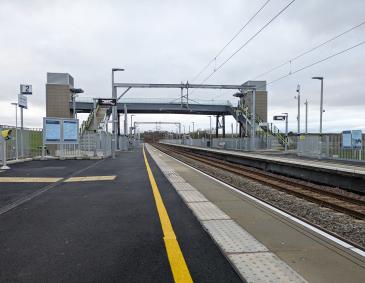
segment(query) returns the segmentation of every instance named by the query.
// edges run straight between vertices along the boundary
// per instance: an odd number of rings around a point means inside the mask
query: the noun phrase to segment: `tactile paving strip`
[[[173,183],[185,183],[186,181],[175,172],[176,173],[172,173],[167,175],[166,176],[172,184]]]
[[[211,236],[217,243],[226,253],[263,252],[267,252],[268,249],[232,220],[212,220],[210,221],[203,221],[202,224],[207,230]]]
[[[208,201],[200,192],[196,191],[178,191],[179,195],[183,198],[185,202],[206,202]]]
[[[282,282],[291,282],[295,283],[300,282],[308,282],[299,275],[286,264],[273,254],[269,252],[265,252],[263,253],[252,253],[234,254],[228,255],[229,259],[231,260],[238,270],[248,283],[252,282],[257,283],[266,283],[271,282],[275,283]]]
[[[177,183],[173,184],[173,185],[177,191],[196,191],[196,189],[188,183]]]
[[[191,208],[193,212],[199,220],[205,220],[224,219],[230,219],[230,217],[223,212],[216,206],[212,203],[208,202],[197,202],[193,203],[187,203],[187,205]]]

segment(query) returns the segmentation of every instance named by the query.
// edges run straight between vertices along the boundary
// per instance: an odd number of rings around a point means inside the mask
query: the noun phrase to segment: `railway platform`
[[[330,186],[341,187],[356,192],[365,193],[365,166],[358,163],[347,163],[339,161],[317,160],[305,158],[280,156],[276,155],[247,152],[243,152],[212,148],[204,148],[192,146],[171,144],[171,146],[175,146],[202,153],[208,156],[213,153],[215,157],[220,157],[224,160],[233,161],[238,164],[247,165],[260,169],[274,173],[279,173],[291,177],[302,179]]]
[[[256,262],[260,262],[261,267],[271,265],[260,260],[264,253],[271,253],[288,266],[308,282],[362,282],[365,274],[365,252],[352,247],[304,222],[299,221],[290,215],[282,212],[226,184],[155,149],[151,149],[156,159],[162,161],[162,171],[172,171],[189,185],[186,186],[195,189],[190,195],[183,191],[181,195],[191,208],[197,202],[210,202],[229,218],[224,221],[232,221],[253,238],[253,243],[246,239],[250,246],[255,246],[259,244],[265,247],[267,251],[251,251],[243,250],[232,255],[229,249],[241,243],[236,242],[237,234],[228,229],[225,233],[210,224],[206,224],[202,220],[204,226],[223,251],[226,249],[224,239],[231,242],[226,251],[227,257],[233,262],[244,277],[253,282],[270,282],[253,276],[259,274],[266,276],[265,269],[254,269],[246,259]],[[288,282],[278,279],[273,272],[271,276],[272,282]]]
[[[92,160],[63,160],[33,161],[13,165],[11,170],[0,172],[0,282],[258,282],[362,282],[365,275],[365,253],[341,244],[335,240],[287,217],[257,201],[157,150],[149,145],[126,152],[120,152],[116,159]]]

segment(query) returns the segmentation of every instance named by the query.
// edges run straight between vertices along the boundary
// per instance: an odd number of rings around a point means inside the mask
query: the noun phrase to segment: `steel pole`
[[[298,107],[297,122],[297,134],[300,135],[300,105],[301,107],[300,102],[300,85],[299,84],[297,88],[298,96],[297,95],[298,102]]]
[[[116,149],[116,118],[117,120],[116,114],[117,110],[116,109],[117,106],[112,106],[112,158],[115,159],[116,157],[116,153],[115,155]],[[116,90],[114,84],[114,70],[112,70],[112,98],[115,99],[117,98]]]
[[[127,112],[127,106],[128,105],[124,104],[124,135],[127,136],[128,136],[128,127]]]
[[[21,150],[20,154],[22,158],[24,157],[23,138],[23,107],[21,107],[21,118],[20,116],[21,122],[20,138],[20,146]]]
[[[320,105],[320,135],[322,135],[322,126],[323,110],[323,77],[321,80],[321,90]]]
[[[75,94],[72,95],[73,101],[73,116],[75,120],[76,118],[76,104],[75,97],[76,99]]]
[[[251,143],[251,150],[255,151],[255,140],[256,122],[256,89],[253,89],[252,92],[252,126]]]
[[[286,120],[285,118],[286,122],[286,125],[285,130],[286,136],[285,151],[287,151],[288,147],[288,140],[289,142],[288,137],[288,115],[286,112]]]
[[[20,158],[19,157],[18,150],[18,123],[17,112],[18,104],[14,104],[15,106],[15,112],[16,116],[15,114],[16,126],[15,136],[16,142],[16,159]]]
[[[209,134],[210,140],[210,147],[212,147],[212,127],[211,120],[211,116],[209,116],[210,120],[210,130]]]
[[[305,104],[304,102],[305,106],[305,134],[309,133],[308,132],[308,101],[306,100]]]

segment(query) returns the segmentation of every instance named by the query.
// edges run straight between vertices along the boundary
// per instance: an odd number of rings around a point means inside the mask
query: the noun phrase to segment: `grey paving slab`
[[[196,191],[182,190],[184,191],[178,191],[179,195],[183,198],[185,202],[189,203],[190,202],[206,202],[208,201],[200,192]]]
[[[262,253],[255,253],[233,254],[228,256],[232,261],[235,265],[238,270],[247,281],[251,283],[276,283],[280,282],[291,283],[308,282],[300,276],[295,272],[286,264],[278,258],[273,254],[269,252],[264,252]]]
[[[230,219],[230,217],[219,209],[219,208],[212,203],[210,202],[199,202],[197,203],[188,203],[188,205],[192,210],[199,220],[207,220],[226,219]]]
[[[260,252],[269,251],[266,247],[259,242],[240,226],[232,220],[211,220],[209,221],[203,221],[202,224],[212,237],[226,253],[237,253],[256,252]]]

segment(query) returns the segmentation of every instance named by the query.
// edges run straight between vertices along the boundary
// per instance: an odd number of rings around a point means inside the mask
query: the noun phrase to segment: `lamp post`
[[[285,115],[285,119],[286,123],[285,128],[286,141],[285,146],[285,151],[287,151],[288,147],[289,140],[288,137],[288,113],[281,113]]]
[[[131,116],[131,120],[130,133],[131,137],[132,135],[132,128],[133,126],[132,127],[133,123],[132,121],[134,120],[132,120],[135,115],[133,113]]]
[[[298,100],[298,105],[297,122],[297,133],[299,137],[300,133],[300,86],[298,83],[297,87],[297,91],[296,89],[297,95],[297,96],[293,97]]]
[[[321,82],[321,88],[320,105],[320,128],[319,130],[321,136],[322,134],[322,125],[323,111],[324,113],[323,106],[323,77],[312,77],[312,79],[320,80]]]
[[[112,107],[112,158],[115,159],[115,153],[117,145],[117,133],[116,128],[117,130],[117,125],[116,125],[118,121],[117,118],[117,105],[113,106]],[[113,99],[117,99],[117,93],[116,88],[114,85],[114,72],[119,71],[124,71],[124,69],[120,68],[112,68],[112,97]]]
[[[18,103],[12,103],[10,104],[15,106],[15,114],[16,128],[15,132],[16,146],[15,144],[16,150],[15,148],[16,154],[16,160],[18,160],[18,121],[17,116],[18,118],[17,113]]]
[[[306,100],[304,104],[305,104],[305,134],[309,133],[308,132],[308,101]]]
[[[195,128],[194,130],[195,122],[192,122],[193,128],[193,134],[194,136]]]
[[[210,120],[210,128],[209,135],[210,143],[210,147],[212,147],[212,121],[211,120],[212,116],[209,116]]]

